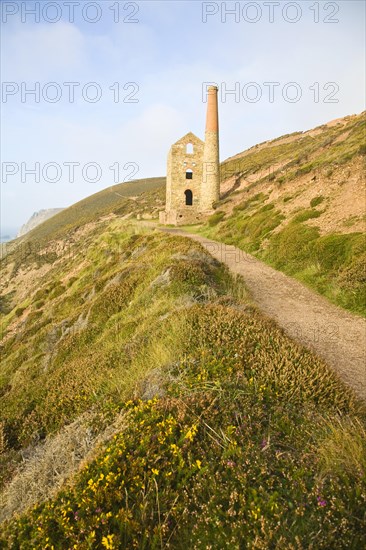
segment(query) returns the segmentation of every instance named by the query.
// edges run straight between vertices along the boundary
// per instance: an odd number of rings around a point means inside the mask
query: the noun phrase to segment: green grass
[[[365,407],[323,362],[287,338],[275,324],[261,316],[249,301],[242,279],[233,277],[195,241],[149,230],[119,219],[125,215],[157,212],[164,198],[164,179],[155,178],[115,186],[84,200],[41,225],[22,240],[12,244],[2,266],[12,277],[14,291],[1,295],[0,306],[4,338],[0,371],[0,453],[3,519],[0,547],[9,549],[116,548],[141,548],[360,549],[366,527],[366,448]],[[239,203],[230,216],[218,210],[202,230],[205,234],[252,252],[279,269],[302,280],[337,303],[353,311],[364,313],[365,266],[364,237],[359,233],[324,235],[306,221],[320,216],[318,196],[288,222],[269,200],[269,190]],[[316,137],[296,135],[299,139],[286,145],[277,140],[261,150],[253,148],[240,161],[239,170],[245,175],[256,173],[267,182],[274,157],[286,165],[275,174],[275,184],[326,166],[342,164],[360,153],[362,117],[355,118],[342,131],[351,131],[345,142],[336,142],[340,128],[328,128]],[[21,291],[26,270],[32,270],[26,293]],[[118,216],[113,220],[99,220],[111,212]],[[238,169],[231,160],[222,169]],[[67,247],[60,251],[59,240]]]
[[[365,113],[362,113],[343,126],[323,127],[321,133],[311,136],[299,133],[292,134],[296,139],[288,143],[278,143],[284,136],[273,140],[260,150],[256,146],[249,149],[244,156],[234,159],[229,159],[222,163],[221,170],[222,179],[231,175],[241,175],[243,179],[253,174],[260,174],[260,181],[276,180],[276,183],[280,185],[297,177],[313,173],[319,170],[329,170],[330,165],[334,169],[343,165],[359,155],[364,155]],[[284,165],[273,172],[272,166],[279,163]],[[347,137],[342,141],[335,140],[343,135]]]
[[[23,237],[8,244],[7,249],[7,255],[2,262],[14,263],[13,272],[15,276],[20,266],[32,264],[36,262],[38,266],[55,262],[57,254],[52,248],[44,253],[46,245],[58,239],[62,240],[66,249],[73,253],[75,242],[73,236],[75,231],[89,223],[94,223],[104,216],[115,214],[120,217],[130,214],[139,214],[160,209],[164,203],[165,187],[165,178],[159,177],[132,181],[114,185],[84,199],[57,214],[34,229]],[[136,202],[133,197],[139,197]],[[105,221],[104,226],[109,225]],[[102,229],[104,224],[100,224]]]
[[[208,222],[209,226],[214,226],[216,225],[224,218],[225,214],[223,211],[218,211],[208,218]]]
[[[253,197],[252,201],[246,201],[236,206],[233,214],[227,220],[216,223],[217,233],[230,244],[236,244],[250,252],[258,250],[262,241],[270,235],[273,230],[280,224],[283,217],[271,204],[260,206],[264,200],[264,196]],[[258,206],[258,210],[255,210],[255,206]]]
[[[303,281],[339,305],[362,315],[366,313],[365,307],[366,289],[365,263],[366,259],[365,250],[365,238],[361,233],[341,234],[332,234],[324,236],[320,236],[316,228],[310,227],[300,224],[290,223],[272,239],[271,244],[263,254],[263,258],[275,267]]]
[[[313,208],[320,204],[324,201],[324,197],[320,195],[321,196],[314,197],[310,202],[310,206]]]
[[[361,315],[366,315],[365,236],[360,233],[335,234],[321,235],[317,227],[308,225],[306,221],[320,217],[323,212],[313,208],[300,210],[286,223],[283,216],[272,203],[263,204],[267,196],[260,194],[237,205],[231,214],[220,220],[214,226],[206,225],[200,230],[208,237],[234,245],[248,252],[253,253],[274,267],[302,281],[338,305]],[[274,231],[282,223],[281,228]]]
[[[8,549],[119,548],[204,547],[239,548],[358,548],[364,525],[365,408],[324,363],[289,340],[275,324],[262,317],[249,302],[243,282],[210,257],[200,245],[188,239],[137,228],[135,224],[116,220],[86,231],[77,243],[73,257],[62,257],[29,293],[24,312],[25,321],[4,344],[0,387],[2,406],[0,423],[1,463],[3,475],[3,517],[13,517],[3,524],[0,546]],[[275,209],[258,197],[238,213],[246,238],[267,238],[279,216]],[[323,241],[319,254],[336,269],[329,242]],[[294,222],[289,226],[310,232],[301,240],[303,249],[312,234],[317,240],[317,230]],[[32,454],[20,471],[16,466],[24,452]],[[350,243],[336,242],[346,260]],[[293,250],[293,263],[300,261],[298,244]],[[79,460],[71,464],[70,445]],[[81,471],[75,473],[83,457]]]
[[[155,358],[154,376],[148,376],[142,387],[145,393],[115,407],[115,412],[123,416],[125,427],[109,440],[94,461],[84,467],[69,487],[65,487],[55,498],[35,507],[26,514],[5,524],[1,541],[4,548],[62,548],[66,547],[135,548],[204,548],[213,544],[220,548],[359,548],[365,526],[365,466],[366,462],[365,431],[361,409],[352,395],[322,363],[290,342],[276,327],[256,314],[240,312],[235,305],[209,303],[190,307],[179,317],[166,319],[146,349],[140,351],[140,362],[146,354]],[[161,352],[161,342],[169,342],[175,351],[173,360]]]
[[[173,261],[170,249],[183,254],[187,247],[179,237],[132,235],[128,237],[123,233],[112,235],[118,238],[118,243],[111,244],[108,233],[100,236],[94,249],[88,251],[89,266],[78,275],[79,284],[68,289],[57,280],[34,293],[28,307],[16,308],[15,315],[28,313],[22,332],[22,338],[11,339],[5,344],[1,375],[1,384],[12,388],[3,398],[2,413],[6,419],[6,430],[12,433],[13,448],[20,448],[30,444],[38,429],[47,434],[56,430],[99,400],[99,387],[103,386],[110,362],[115,360],[109,353],[109,347],[115,337],[116,331],[120,330],[120,352],[123,356],[123,333],[126,327],[134,326],[133,334],[137,341],[146,324],[151,327],[157,322],[157,317],[164,314],[172,303],[183,294],[196,295],[206,285],[212,271],[207,256],[201,251],[202,259]],[[153,294],[152,282],[165,271],[169,271],[169,285],[156,288]],[[141,314],[145,309],[148,303],[153,313],[145,320]],[[80,317],[88,319],[83,330],[77,329]],[[105,245],[112,254],[107,262],[102,252]],[[38,311],[40,298],[45,302],[42,312]],[[93,275],[97,269],[99,273],[97,281]],[[122,265],[120,259],[124,254],[126,258]],[[24,364],[24,352],[28,358]],[[76,258],[69,267],[78,262]]]
[[[273,203],[268,202],[269,194],[255,192],[257,186],[266,183],[269,188],[270,176],[275,176],[275,185],[280,185],[308,174],[313,179],[321,174],[329,178],[346,164],[364,154],[365,112],[348,120],[345,125],[323,126],[320,133],[311,136],[304,134],[293,134],[296,139],[288,143],[281,143],[281,138],[269,142],[263,148],[253,147],[241,157],[223,162],[222,172],[230,172],[240,177],[245,186],[242,196],[252,190],[253,196],[235,205],[231,214],[217,218],[213,214],[214,224],[206,224],[201,229],[202,233],[217,240],[236,245],[246,251],[253,253],[271,265],[300,280],[327,297],[336,304],[358,314],[366,315],[365,238],[359,233],[336,233],[322,236],[316,226],[307,224],[308,220],[319,218],[326,210],[326,205],[322,211],[315,208],[325,201],[323,194],[313,197],[310,202],[310,207],[297,212],[287,222]],[[289,202],[302,191],[298,190],[291,195],[284,194],[283,203]],[[259,174],[259,180],[250,184],[245,183],[247,177]],[[352,217],[343,224],[350,228],[358,219]],[[272,171],[273,164],[283,164],[280,168]]]
[[[362,315],[366,315],[365,239],[364,235],[359,233],[320,235],[317,228],[308,226],[301,222],[297,216],[294,220],[283,227],[278,233],[271,235],[270,230],[276,227],[282,218],[278,214],[263,218],[262,214],[258,212],[243,221],[240,217],[230,220],[215,233],[205,231],[205,234],[219,240],[236,245],[246,251],[253,253],[274,267],[302,281],[341,307]],[[305,215],[305,219],[316,217],[307,211]],[[267,238],[266,247],[262,245],[264,238]],[[260,227],[260,234],[253,228]],[[303,220],[303,213],[299,217]]]
[[[297,213],[294,217],[292,221],[296,223],[297,222],[303,222],[309,220],[307,219],[318,218],[323,213],[321,212],[316,210],[312,208],[313,209],[305,209]]]

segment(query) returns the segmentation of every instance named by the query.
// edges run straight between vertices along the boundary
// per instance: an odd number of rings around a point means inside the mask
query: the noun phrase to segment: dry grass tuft
[[[82,467],[95,456],[100,445],[122,429],[124,424],[124,414],[117,415],[112,424],[106,427],[101,432],[91,427],[98,416],[86,413],[71,424],[63,429],[54,437],[50,436],[41,444],[35,447],[31,452],[29,457],[25,459],[9,485],[5,489],[0,496],[0,522],[9,518],[15,513],[20,513],[30,508],[36,504],[54,496],[63,485]]]
[[[318,454],[320,461],[320,468],[323,476],[330,475],[337,475],[340,477],[349,476],[351,479],[361,477],[366,475],[366,429],[364,424],[357,418],[341,418],[326,421],[318,441]]]

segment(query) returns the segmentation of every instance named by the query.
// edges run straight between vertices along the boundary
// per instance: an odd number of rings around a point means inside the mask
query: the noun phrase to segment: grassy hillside
[[[259,145],[223,163],[222,172],[224,193],[222,199],[216,206],[216,211],[203,228],[194,228],[215,239],[238,246],[310,286],[338,305],[362,315],[366,314],[366,259],[364,181],[365,159],[365,112],[358,116],[348,117],[305,133],[298,133]]]
[[[54,239],[60,237],[64,239],[68,233],[91,222],[95,222],[98,218],[115,214],[121,217],[125,215],[143,213],[146,205],[148,212],[154,211],[154,197],[164,197],[164,193],[155,195],[156,190],[163,190],[165,183],[165,178],[160,178],[150,178],[117,184],[88,197],[73,205],[49,221],[36,228],[29,237],[29,240],[33,240]],[[141,199],[136,202],[137,197]],[[160,207],[159,201],[157,206]]]
[[[365,155],[365,123],[366,111],[358,115],[348,116],[328,123],[309,131],[303,132],[298,132],[277,138],[257,145],[223,162],[221,168],[222,180],[235,173],[241,173],[244,177],[259,172],[262,178],[270,177],[270,181],[279,180],[280,184],[323,167],[330,171],[347,163],[359,154]]]
[[[241,280],[234,279],[197,244],[187,239],[139,230],[134,224],[112,218],[103,226],[86,225],[72,257],[60,256],[40,279],[34,275],[45,267],[36,265],[21,313],[13,310],[5,316],[6,326],[1,369],[2,519],[10,518],[3,525],[0,547],[13,548],[208,548],[214,543],[221,548],[330,548],[358,548],[365,519],[365,411],[355,397],[322,362],[290,341],[274,324],[261,317],[249,303]]]
[[[73,234],[78,229],[89,223],[95,223],[114,215],[122,218],[146,214],[158,217],[158,211],[163,207],[165,199],[165,177],[157,177],[131,181],[111,186],[76,203],[38,226],[24,236],[8,243],[3,248],[3,256],[9,255],[8,262],[14,260],[17,264],[24,263],[26,257],[31,262],[37,259],[37,255],[48,243],[59,240],[70,245],[74,244]]]
[[[164,200],[164,179],[155,178],[112,187],[70,207],[9,246],[1,265],[3,275],[0,298],[2,332],[0,378],[0,519],[2,523],[0,549],[229,548],[252,549],[361,549],[366,525],[366,410],[346,385],[319,359],[293,342],[272,322],[261,315],[251,303],[241,279],[234,277],[196,242],[145,228],[132,218],[139,216],[155,217]],[[358,117],[343,121],[330,147],[342,142],[342,151],[355,151],[336,171],[355,169],[347,184],[338,185],[337,175],[327,187],[322,170],[281,180],[260,175],[256,163],[293,157],[301,133],[259,146],[237,157],[247,164],[223,183],[225,194],[214,215],[199,229],[221,240],[233,242],[314,286],[341,304],[358,311],[364,280],[361,274],[362,224],[354,210],[350,225],[322,223],[324,217],[334,221],[337,201],[345,200],[347,185],[357,190],[362,152],[359,148]],[[347,137],[339,142],[340,134],[349,123]],[[333,227],[345,228],[334,236]],[[329,130],[321,128],[314,138]]]
[[[64,260],[84,257],[88,248],[95,246],[94,237],[106,230],[112,218],[125,219],[140,216],[157,217],[164,204],[165,190],[165,178],[150,178],[115,185],[84,199],[59,213],[22,237],[1,246],[1,265],[2,277],[0,283],[0,313],[5,315],[12,312],[11,316],[2,317],[1,331],[5,330],[9,322],[15,315],[14,305],[17,304],[17,315],[21,316],[21,310],[26,302],[28,287],[42,284],[42,279],[47,272]]]

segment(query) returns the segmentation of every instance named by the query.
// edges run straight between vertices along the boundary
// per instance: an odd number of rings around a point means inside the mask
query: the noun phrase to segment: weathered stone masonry
[[[210,86],[208,92],[205,143],[191,132],[190,132],[172,145],[168,154],[166,196],[166,208],[164,212],[160,212],[160,222],[166,224],[180,225],[198,222],[204,217],[212,213],[214,204],[220,197],[219,152],[219,134],[217,96],[217,87]]]

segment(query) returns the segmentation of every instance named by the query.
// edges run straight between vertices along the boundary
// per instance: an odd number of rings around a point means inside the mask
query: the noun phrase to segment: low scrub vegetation
[[[156,357],[155,367],[133,398],[115,406],[116,413],[123,416],[125,427],[111,437],[97,457],[80,471],[71,485],[65,488],[53,499],[36,506],[26,514],[4,525],[3,546],[11,548],[66,548],[162,548],[206,548],[214,545],[221,548],[359,548],[365,524],[365,431],[361,408],[352,395],[322,363],[290,342],[276,327],[253,312],[240,312],[233,301],[227,304],[213,303],[191,305],[180,317],[167,318],[146,352]],[[185,349],[169,361],[160,355],[160,342],[174,334],[176,349]]]
[[[225,214],[223,211],[218,211],[213,214],[213,215],[209,217],[208,222],[208,223],[210,226],[214,226],[216,225],[224,218]]]
[[[321,213],[321,212],[313,208],[311,209],[305,209],[299,212],[294,216],[293,221],[294,222],[303,222],[308,220],[309,219],[316,218],[320,217]]]
[[[268,142],[262,147],[257,146],[250,149],[242,156],[225,161],[221,166],[222,179],[234,174],[244,179],[253,174],[260,174],[260,180],[275,180],[280,185],[295,178],[314,173],[318,170],[329,170],[330,165],[334,168],[341,166],[358,156],[365,154],[364,136],[365,130],[365,112],[352,119],[345,125],[323,126],[320,133],[310,135],[298,133],[292,134],[293,140],[284,139],[292,136],[284,136]],[[274,170],[273,165],[282,165]],[[343,135],[347,139],[342,139]]]
[[[321,235],[316,226],[306,224],[307,221],[321,216],[323,212],[313,208],[301,210],[286,223],[282,214],[270,203],[263,204],[266,197],[262,194],[238,205],[231,215],[213,227],[202,228],[204,235],[238,246],[244,250],[253,253],[274,267],[303,281],[338,305],[362,315],[366,315],[365,239],[362,233],[335,234]],[[281,224],[280,229],[275,230]]]
[[[290,341],[273,323],[262,318],[249,303],[244,285],[191,240],[145,231],[136,232],[135,226],[113,222],[108,230],[95,236],[82,265],[77,254],[49,271],[41,289],[30,294],[20,334],[7,340],[1,371],[2,405],[1,435],[3,476],[3,529],[0,542],[3,548],[140,548],[183,547],[258,548],[279,547],[356,548],[365,525],[363,480],[365,463],[363,406],[322,362]],[[264,215],[278,221],[276,210],[257,196],[258,212],[251,218],[242,210],[242,225],[260,241],[275,223],[263,226]],[[318,253],[335,268],[328,241]],[[28,457],[20,469],[13,466],[26,451]],[[345,258],[350,245],[338,242]],[[307,228],[317,241],[316,228]],[[340,439],[347,442],[337,454]],[[292,250],[302,251],[297,242]],[[306,227],[293,222],[290,227]]]
[[[0,299],[3,334],[0,376],[0,446],[1,548],[25,550],[146,548],[312,549],[361,549],[366,525],[366,408],[322,361],[293,342],[272,322],[260,315],[251,303],[242,280],[233,276],[195,241],[146,229],[119,218],[154,210],[162,201],[164,180],[157,178],[117,185],[67,209],[27,235],[22,246],[10,246],[3,265],[12,282]],[[278,269],[298,278],[339,304],[361,314],[365,312],[364,239],[360,233],[322,235],[316,226],[324,196],[309,198],[288,220],[269,198],[269,194],[257,193],[236,205],[231,213],[221,204],[202,229],[203,233],[257,255]],[[249,150],[243,157],[223,164],[222,168],[272,181],[276,192],[280,183],[330,165],[334,168],[361,152],[362,117],[358,117],[348,125],[349,137],[341,141],[339,127],[328,127],[313,136],[295,134]],[[293,199],[299,190],[282,199],[282,206]],[[274,156],[280,168],[270,171]]]
[[[95,246],[88,249],[84,266],[77,255],[47,273],[43,286],[29,297],[21,332],[5,341],[1,373],[2,409],[1,433],[3,482],[3,527],[0,544],[4,548],[192,548],[217,546],[221,548],[359,548],[365,523],[365,485],[364,409],[354,396],[322,362],[290,341],[273,323],[262,318],[249,302],[242,279],[233,277],[198,244],[187,239],[145,231],[136,232],[135,226],[113,222],[105,232],[94,236]],[[243,211],[241,223],[247,228],[247,237],[262,238],[274,222],[263,228],[263,214],[277,221],[277,212],[257,198],[258,212],[252,220]],[[318,253],[335,268],[327,241]],[[20,469],[13,469],[20,457],[28,456]],[[348,246],[338,243],[346,257]],[[306,227],[299,223],[291,223],[292,228]]]
[[[217,240],[236,245],[306,283],[338,305],[358,314],[366,315],[366,289],[364,239],[359,211],[347,219],[335,229],[329,229],[329,225],[335,227],[335,211],[339,208],[337,190],[331,187],[335,181],[341,186],[345,186],[351,178],[353,167],[361,175],[364,150],[365,112],[336,124],[324,125],[311,133],[295,134],[261,144],[223,163],[222,171],[236,176],[241,185],[241,196],[246,198],[239,203],[232,197],[233,208],[220,204],[226,215],[215,218],[215,224],[208,224],[202,228],[202,233]],[[309,199],[307,193],[314,186],[318,187],[318,194]],[[290,209],[297,198],[300,210]],[[348,233],[346,229],[356,224],[355,233]],[[355,185],[355,178],[353,173],[351,185]],[[275,177],[275,184],[271,186],[270,181]],[[305,201],[298,201],[304,193]],[[315,223],[319,217],[319,229]]]
[[[103,397],[106,383],[109,378],[118,376],[119,371],[124,372],[135,351],[153,332],[153,327],[159,325],[159,317],[169,312],[171,306],[183,296],[194,300],[204,296],[209,284],[214,288],[218,268],[206,253],[198,247],[187,245],[184,239],[160,235],[131,234],[126,229],[114,243],[106,232],[87,253],[88,265],[78,273],[78,283],[68,288],[57,279],[35,292],[27,307],[15,308],[15,316],[26,315],[24,323],[18,327],[16,336],[8,338],[3,348],[1,384],[6,390],[1,400],[8,450],[19,450],[56,431],[92,406],[97,406]],[[135,381],[132,373],[123,383],[128,388]],[[78,261],[76,256],[68,268],[75,267]],[[40,297],[44,302],[39,311]],[[168,250],[174,250],[181,259]]]

